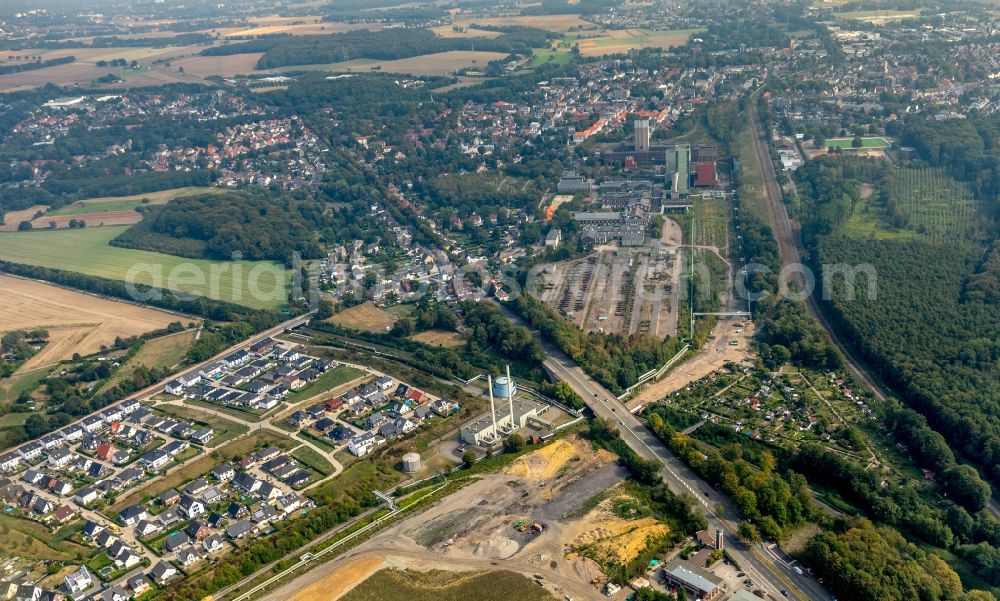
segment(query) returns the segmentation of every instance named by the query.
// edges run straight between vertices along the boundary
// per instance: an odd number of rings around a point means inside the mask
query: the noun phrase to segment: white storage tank
[[[493,381],[493,395],[499,399],[507,399],[508,393],[512,396],[517,393],[516,384],[505,376],[500,376]]]
[[[413,473],[419,471],[421,467],[421,458],[419,454],[414,452],[403,454],[402,461],[402,466],[404,471],[408,473]]]

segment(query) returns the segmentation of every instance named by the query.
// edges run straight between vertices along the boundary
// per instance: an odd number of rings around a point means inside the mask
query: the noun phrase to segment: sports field
[[[284,305],[287,298],[288,277],[286,268],[273,262],[255,261],[218,262],[201,259],[189,259],[161,253],[110,246],[108,242],[124,231],[126,227],[102,227],[85,229],[5,233],[0,236],[0,260],[66,270],[111,279],[127,281],[195,294],[255,308],[274,309]]]
[[[862,137],[862,148],[876,149],[889,148],[892,144],[883,137]],[[823,146],[826,148],[853,149],[853,138],[846,137],[844,138],[827,138]]]

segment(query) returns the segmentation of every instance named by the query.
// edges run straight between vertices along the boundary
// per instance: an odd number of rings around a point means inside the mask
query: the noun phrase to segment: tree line
[[[624,335],[620,334],[585,333],[573,323],[559,315],[554,309],[527,294],[523,294],[509,303],[510,307],[535,328],[539,329],[541,334],[573,359],[581,368],[614,393],[620,393],[637,382],[638,378],[647,371],[659,368],[680,350],[681,344],[677,338],[662,339],[645,334]]]
[[[75,62],[75,56],[67,56],[34,62],[18,63],[0,66],[0,75],[3,75],[45,68]]]

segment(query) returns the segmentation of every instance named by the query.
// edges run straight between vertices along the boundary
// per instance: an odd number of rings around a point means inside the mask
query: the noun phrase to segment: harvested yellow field
[[[447,348],[457,348],[465,345],[465,339],[460,335],[454,332],[435,330],[430,330],[418,333],[410,337],[411,339],[431,346],[435,346]]]
[[[372,332],[386,332],[395,322],[395,318],[390,314],[378,308],[372,302],[369,301],[344,310],[330,317],[327,321],[353,329]]]
[[[631,49],[652,48],[668,48],[685,44],[692,34],[700,30],[676,30],[662,31],[639,29],[629,29],[625,30],[610,30],[600,37],[590,38],[583,38],[578,40],[581,56],[599,56],[611,54],[622,54]]]
[[[5,301],[0,307],[0,331],[36,328],[49,329],[51,342],[22,366],[21,370],[43,367],[71,357],[74,353],[87,354],[99,351],[102,345],[112,345],[116,337],[128,337],[163,328],[173,321],[188,321],[188,319],[175,314],[81,293],[41,282],[0,275],[0,295]]]
[[[520,457],[505,469],[506,474],[538,481],[550,480],[573,458],[578,455],[579,448],[565,439],[560,439],[542,448]]]
[[[0,227],[0,232],[12,232],[17,231],[19,224],[23,221],[32,221],[37,213],[46,211],[48,207],[44,205],[36,205],[27,209],[7,212],[3,216],[4,223]]]
[[[382,560],[374,557],[365,557],[350,562],[338,567],[331,571],[320,570],[316,572],[325,572],[318,580],[294,593],[288,601],[330,601],[341,597],[381,568],[383,564]]]
[[[373,23],[363,23],[353,24],[326,22],[301,22],[303,19],[293,19],[292,22],[263,25],[227,32],[225,38],[235,38],[251,36],[262,36],[282,34],[293,35],[317,35],[337,33],[359,29],[378,30],[382,28],[381,24]]]
[[[463,26],[467,26],[471,23],[494,26],[504,26],[515,25],[532,27],[560,33],[584,29],[594,29],[598,26],[575,15],[539,15],[535,16],[520,16],[466,19],[454,22]]]
[[[171,62],[171,67],[175,69],[183,68],[185,74],[200,77],[207,77],[215,75],[223,77],[232,77],[237,75],[254,73],[259,59],[264,53],[245,53],[225,56],[194,56],[178,59]]]
[[[397,73],[405,73],[420,76],[436,76],[451,75],[454,71],[467,67],[485,67],[489,62],[506,58],[506,53],[476,51],[447,51],[402,59],[385,61],[369,59],[358,59],[342,62],[317,65],[300,65],[277,68],[260,72],[277,73],[307,69],[340,72],[350,71],[363,72],[374,70]]]

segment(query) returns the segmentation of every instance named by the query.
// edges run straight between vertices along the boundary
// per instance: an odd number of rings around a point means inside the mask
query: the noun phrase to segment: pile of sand
[[[477,545],[472,553],[478,557],[486,557],[492,559],[506,559],[514,555],[520,548],[519,543],[509,538],[502,536],[496,536],[487,539]]]
[[[571,459],[580,454],[577,446],[563,439],[560,439],[533,452],[527,454],[519,458],[508,467],[504,472],[510,475],[537,481],[551,480]]]
[[[605,560],[623,564],[632,561],[653,541],[667,534],[670,530],[667,526],[652,518],[625,521],[617,518],[595,523],[590,529],[581,533],[573,542],[575,548],[586,547],[590,550],[588,554],[600,560]]]

